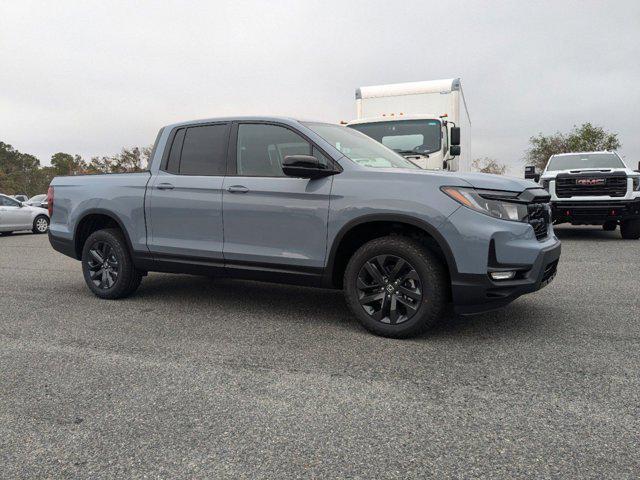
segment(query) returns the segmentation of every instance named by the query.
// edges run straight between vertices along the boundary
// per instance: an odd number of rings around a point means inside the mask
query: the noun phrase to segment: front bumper
[[[480,313],[503,307],[522,295],[536,291],[548,285],[555,277],[561,251],[561,245],[559,241],[554,245],[542,250],[532,266],[516,266],[510,267],[518,272],[514,280],[502,281],[493,281],[488,274],[459,274],[452,282],[452,294],[455,312],[463,315]]]
[[[555,201],[551,203],[554,224],[569,223],[576,225],[599,225],[609,221],[614,221],[618,222],[630,219],[640,218],[640,198],[628,200],[577,200]]]

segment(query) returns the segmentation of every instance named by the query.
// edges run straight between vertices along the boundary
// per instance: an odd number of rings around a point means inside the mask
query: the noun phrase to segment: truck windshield
[[[354,124],[349,127],[359,131],[378,141],[388,147],[401,154],[428,154],[438,151],[441,147],[441,124],[439,120],[433,119],[427,120],[403,120]]]
[[[307,127],[314,131],[346,156],[355,162],[366,167],[379,168],[394,168],[417,169],[416,165],[365,135],[352,129],[337,125],[318,123],[304,123]]]
[[[584,153],[586,154],[556,155],[552,156],[547,166],[547,171],[570,170],[597,168],[624,168],[625,166],[621,159],[616,154],[610,153]]]

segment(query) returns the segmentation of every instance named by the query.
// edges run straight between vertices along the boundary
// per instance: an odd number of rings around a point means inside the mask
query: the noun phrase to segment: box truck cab
[[[371,137],[400,154],[422,168],[431,170],[470,171],[468,159],[470,155],[470,120],[466,103],[459,78],[362,87],[356,90],[357,119],[350,122],[346,125]]]

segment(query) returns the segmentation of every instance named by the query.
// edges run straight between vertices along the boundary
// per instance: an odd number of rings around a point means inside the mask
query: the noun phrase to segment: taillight
[[[54,202],[54,188],[53,186],[49,186],[47,194],[47,198],[48,208],[49,217],[52,217]]]

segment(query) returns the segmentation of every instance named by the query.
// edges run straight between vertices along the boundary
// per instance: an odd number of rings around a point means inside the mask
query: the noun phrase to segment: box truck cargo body
[[[471,123],[460,80],[460,78],[363,87],[356,89],[356,101],[357,119],[348,123],[349,127],[359,130],[401,154],[422,168],[435,170],[470,171]]]

